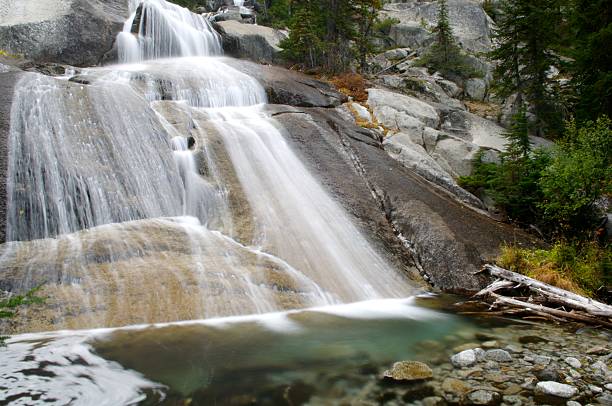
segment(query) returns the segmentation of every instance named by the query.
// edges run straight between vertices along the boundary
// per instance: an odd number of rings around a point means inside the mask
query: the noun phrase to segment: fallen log
[[[477,298],[492,298],[491,308],[501,308],[509,314],[515,314],[519,312],[526,312],[555,321],[570,320],[591,324],[598,324],[612,329],[612,306],[579,295],[547,284],[528,277],[494,265],[486,264],[481,272],[487,272],[498,279],[473,296]],[[511,296],[511,292],[519,295]],[[526,292],[530,293],[524,298]]]
[[[528,277],[494,265],[486,264],[483,269],[491,275],[503,280],[512,282],[525,287],[545,297],[550,301],[568,307],[584,311],[591,315],[608,318],[612,318],[612,306],[608,305],[544,283]]]
[[[576,321],[585,322],[591,324],[600,324],[610,328],[612,328],[612,322],[582,314],[575,312],[569,312],[551,308],[541,305],[533,304],[506,297],[493,293],[489,294],[495,299],[495,304],[507,304],[532,310],[536,313],[541,313],[550,315],[558,318],[575,320]]]

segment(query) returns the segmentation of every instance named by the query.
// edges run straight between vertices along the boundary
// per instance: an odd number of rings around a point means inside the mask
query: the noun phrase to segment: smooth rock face
[[[383,150],[377,133],[356,126],[331,109],[309,108],[290,109],[271,105],[276,109],[272,113],[285,128],[287,138],[308,164],[311,171],[335,198],[339,200],[350,213],[355,213],[357,224],[373,224],[373,219],[356,214],[364,211],[355,203],[374,193],[379,207],[383,207],[387,221],[391,221],[398,232],[412,244],[414,257],[418,260],[430,282],[437,288],[450,292],[472,292],[479,289],[487,282],[486,278],[474,274],[481,266],[484,260],[497,256],[500,244],[507,239],[511,241],[516,240],[529,244],[530,239],[520,232],[469,209],[442,193],[413,171],[393,159]],[[404,253],[394,242],[379,236],[386,235],[377,230],[377,239],[384,243],[388,252]]]
[[[0,0],[0,48],[38,62],[51,62],[64,63],[76,66],[91,66],[99,64],[113,47],[117,33],[121,30],[128,15],[128,0]]]
[[[393,364],[392,368],[384,372],[383,376],[385,380],[398,381],[413,381],[429,379],[433,377],[433,372],[429,366],[421,362],[413,361],[401,361]]]
[[[280,62],[279,52],[282,50],[279,46],[280,42],[286,37],[286,34],[272,28],[251,24],[244,24],[237,21],[232,20],[215,23],[215,27],[222,37],[224,50],[228,54],[235,57],[249,59],[259,63],[271,63]]]
[[[224,62],[258,80],[265,89],[267,94],[269,103],[287,105],[301,107],[333,107],[338,106],[346,100],[346,96],[338,92],[330,85],[312,78],[301,73],[273,66],[257,64],[249,61],[226,58]]]
[[[419,47],[426,45],[432,41],[431,29],[437,22],[438,2],[425,2],[417,0],[407,0],[405,1],[393,1],[384,5],[382,16],[399,19],[400,23],[391,28],[391,36],[398,46]],[[464,0],[448,0],[449,21],[455,36],[462,47],[470,52],[489,52],[491,47],[492,22],[483,10],[480,1]]]
[[[7,201],[6,190],[6,178],[8,159],[8,140],[10,124],[10,119],[14,85],[20,77],[20,73],[11,71],[7,70],[8,71],[0,73],[0,181],[0,243],[5,242],[6,212],[6,205]]]
[[[535,389],[536,395],[545,395],[558,397],[563,398],[570,398],[578,393],[578,389],[573,386],[551,381],[546,381],[542,382],[538,382]]]

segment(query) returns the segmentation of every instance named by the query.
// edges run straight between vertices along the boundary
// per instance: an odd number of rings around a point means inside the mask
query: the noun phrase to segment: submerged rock
[[[512,357],[507,351],[499,349],[492,349],[494,350],[490,350],[486,351],[485,358],[488,360],[499,362],[510,362],[512,361]]]
[[[554,401],[554,398],[562,398],[566,399],[570,398],[574,396],[578,393],[578,389],[573,386],[551,381],[538,382],[535,388],[535,392],[536,396],[542,398],[542,400]]]
[[[477,361],[476,354],[473,350],[466,350],[452,356],[451,359],[452,364],[456,367],[461,367],[459,368],[468,367],[474,365]]]
[[[430,379],[433,377],[433,372],[429,366],[421,362],[415,361],[402,361],[394,363],[391,369],[387,370],[383,373],[383,378],[388,381],[400,382],[405,381],[416,381]]]
[[[501,400],[501,396],[499,393],[487,390],[479,389],[468,394],[467,398],[468,404],[479,405],[485,405],[489,406],[498,404]]]

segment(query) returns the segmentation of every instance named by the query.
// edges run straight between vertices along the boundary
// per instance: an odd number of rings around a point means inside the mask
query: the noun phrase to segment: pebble
[[[456,367],[460,368],[472,366],[476,363],[476,355],[475,351],[470,349],[460,352],[456,354],[451,357],[451,363]]]
[[[498,341],[494,340],[490,341],[487,341],[482,343],[482,347],[486,349],[493,349],[497,347],[499,347],[499,345]]]
[[[555,370],[551,368],[546,368],[544,369],[536,372],[535,375],[539,381],[558,381],[560,378],[559,373]]]
[[[519,336],[518,341],[522,344],[535,344],[544,342],[548,341],[543,338],[538,336],[532,335],[528,335],[524,336]]]
[[[597,347],[593,347],[586,351],[586,354],[593,355],[605,355],[610,353],[610,351],[606,348],[602,346],[595,346]]]
[[[510,344],[512,345],[507,345],[504,349],[512,353],[521,353],[524,351],[522,347],[515,345]]]
[[[546,365],[550,364],[551,361],[551,357],[536,355],[534,358],[534,363],[541,365]]]
[[[590,368],[598,372],[599,372],[603,375],[607,375],[609,371],[607,366],[604,362],[600,361],[596,361]]]
[[[468,394],[468,399],[471,404],[478,405],[493,405],[499,403],[501,396],[496,392],[485,390],[480,389],[475,391]]]
[[[472,386],[466,382],[462,380],[451,378],[446,378],[442,384],[442,390],[447,393],[450,393],[456,395],[461,396],[470,391]]]
[[[570,398],[574,396],[578,393],[578,389],[573,386],[551,381],[545,381],[537,383],[535,390],[536,394],[553,396],[563,398]]]
[[[501,349],[491,349],[493,350],[488,350],[485,355],[485,359],[492,361],[501,362],[511,362],[512,358],[510,354],[506,351]]]
[[[572,367],[572,368],[577,369],[581,368],[582,366],[581,362],[577,359],[573,357],[567,357],[566,359],[565,357],[565,362]]]
[[[507,396],[503,396],[503,403],[506,404],[513,406],[522,406],[523,402],[520,396],[510,395],[505,395]]]
[[[475,348],[474,351],[477,361],[481,361],[484,360],[486,353],[482,348]]]
[[[566,404],[566,406],[582,406],[579,402],[573,401],[568,401]]]
[[[441,406],[445,404],[445,402],[443,398],[436,396],[430,396],[432,397],[427,397],[421,400],[421,403],[425,406]]]
[[[598,394],[604,391],[603,390],[603,389],[597,386],[593,385],[589,385],[588,388],[592,393]],[[610,385],[606,385],[606,389],[611,390],[612,390],[612,384],[608,384]],[[607,387],[610,386],[610,388]]]
[[[475,343],[465,343],[467,344],[460,345],[456,347],[453,348],[453,352],[457,353],[472,349],[478,348],[479,346],[479,344]]]
[[[606,390],[612,391],[612,383],[609,383],[605,385]],[[598,389],[600,389],[599,387]]]
[[[495,361],[488,361],[483,365],[484,369],[494,370],[498,370],[499,368],[499,364]]]
[[[570,368],[568,372],[571,376],[571,377],[575,379],[579,379],[581,378],[581,374],[577,371],[571,368]]]

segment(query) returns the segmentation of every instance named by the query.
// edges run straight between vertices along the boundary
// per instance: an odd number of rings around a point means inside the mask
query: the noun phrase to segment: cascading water
[[[326,192],[284,140],[280,125],[265,113],[266,93],[256,80],[223,63],[219,37],[204,18],[163,0],[133,2],[131,15],[118,39],[121,65],[81,70],[78,78],[52,79],[29,73],[18,84],[12,119],[9,193],[8,242],[1,247],[0,266],[21,290],[43,283],[53,302],[44,328],[108,326],[254,313],[387,297],[401,297],[412,293],[411,285],[382,258],[352,223],[347,213]]]

